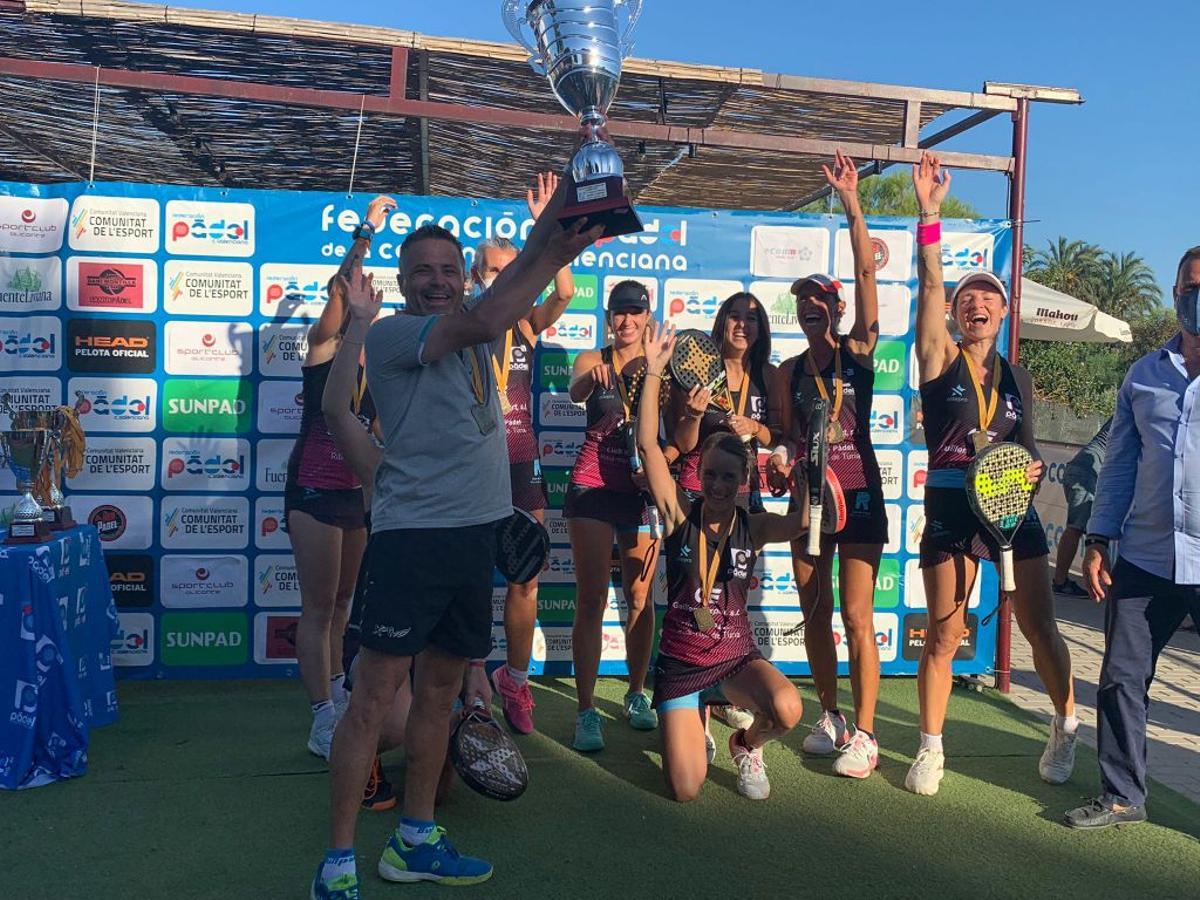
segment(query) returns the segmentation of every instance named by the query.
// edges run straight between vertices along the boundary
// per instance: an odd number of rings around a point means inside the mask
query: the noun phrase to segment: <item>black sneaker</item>
[[[1131,806],[1118,811],[1098,797],[1086,805],[1067,812],[1064,817],[1065,824],[1072,829],[1096,830],[1113,826],[1142,823],[1148,818],[1144,806]]]
[[[398,801],[392,786],[383,773],[380,756],[376,755],[362,801],[362,808],[371,811],[386,811],[395,807]]]
[[[1089,593],[1081,587],[1074,580],[1068,579],[1061,585],[1053,584],[1053,591],[1055,595],[1071,598],[1090,598]]]

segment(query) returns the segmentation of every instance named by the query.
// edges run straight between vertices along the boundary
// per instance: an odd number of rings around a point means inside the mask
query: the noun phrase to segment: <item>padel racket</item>
[[[513,740],[492,717],[478,699],[472,709],[464,712],[451,735],[449,749],[452,765],[464,782],[471,788],[485,797],[508,802],[517,798],[526,790],[529,780],[528,769],[519,749]]]
[[[820,525],[819,532],[823,534],[833,534],[845,527],[848,516],[848,509],[843,491],[833,470],[827,467],[825,471],[824,484],[824,493],[820,510]],[[807,480],[807,471],[798,465],[793,470],[795,481],[794,495],[801,506],[808,504],[808,523],[811,524],[813,507]],[[809,528],[810,535],[814,529]]]
[[[678,334],[670,365],[673,380],[688,392],[698,385],[710,391],[710,405],[728,415],[734,413],[734,405],[719,348],[709,335],[695,329],[688,329]],[[742,441],[749,443],[751,435],[742,435]]]
[[[530,514],[524,510],[514,509],[511,516],[499,524],[496,533],[496,565],[509,583],[526,584],[541,572],[549,557],[550,543],[547,529]]]
[[[673,380],[686,392],[698,386],[714,392],[725,379],[725,370],[719,349],[710,336],[696,329],[688,329],[678,333],[669,366]]]
[[[1035,459],[1025,447],[1011,442],[1003,442],[987,446],[980,450],[966,471],[965,485],[968,502],[975,515],[1000,545],[1000,567],[1003,589],[1010,592],[1016,590],[1012,548],[1012,540],[1027,515],[1032,502],[1034,483],[1028,480],[1026,470]]]
[[[811,523],[822,521],[826,479],[828,430],[830,414],[830,406],[827,400],[820,398],[815,401],[809,418],[804,465],[804,472],[810,509],[810,525],[807,547],[808,554],[813,557],[820,555],[820,532],[816,527],[811,527]]]

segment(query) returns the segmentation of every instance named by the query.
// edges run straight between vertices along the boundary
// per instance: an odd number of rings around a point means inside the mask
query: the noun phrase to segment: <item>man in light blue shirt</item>
[[[1181,261],[1173,291],[1180,330],[1166,345],[1135,362],[1121,387],[1088,529],[1084,572],[1090,593],[1098,602],[1108,596],[1105,629],[1106,647],[1098,695],[1098,752],[1103,792],[1094,802],[1066,813],[1066,823],[1072,828],[1093,829],[1145,820],[1148,691],[1159,654],[1190,611],[1200,606],[1200,246],[1188,250]],[[1108,560],[1109,541],[1119,539],[1117,562],[1110,575]]]

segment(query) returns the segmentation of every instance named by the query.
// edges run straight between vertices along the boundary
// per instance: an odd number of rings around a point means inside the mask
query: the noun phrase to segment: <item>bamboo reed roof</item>
[[[517,45],[432,37],[405,31],[127,3],[0,0],[0,179],[41,182],[88,178],[91,165],[93,109],[100,92],[94,179],[277,189],[347,190],[361,112],[361,150],[354,175],[355,191],[493,197],[522,196],[532,171],[564,162],[576,140],[545,78],[533,72]],[[953,121],[955,111],[998,113],[1014,108],[1010,97],[830,81],[635,58],[628,60],[610,118],[632,192],[642,204],[768,209],[791,207],[825,184],[819,164],[828,160],[833,142],[862,146],[866,158],[902,160],[934,120]],[[141,75],[114,84],[111,73],[122,71],[220,80],[247,94],[242,97],[204,95],[180,85],[140,84]],[[259,94],[259,85],[335,95],[341,108],[314,106]],[[1009,169],[1008,157],[982,157],[978,168]],[[429,103],[427,116],[394,103],[401,98]],[[100,68],[99,84],[81,67]]]

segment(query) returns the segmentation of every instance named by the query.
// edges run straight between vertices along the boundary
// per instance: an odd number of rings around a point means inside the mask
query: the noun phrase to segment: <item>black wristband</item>
[[[355,228],[353,235],[354,240],[365,239],[370,240],[375,233],[375,227],[369,221],[365,220]]]
[[[1110,543],[1110,537],[1099,534],[1091,533],[1086,535],[1084,543],[1086,549],[1093,546],[1097,546],[1107,548]]]

